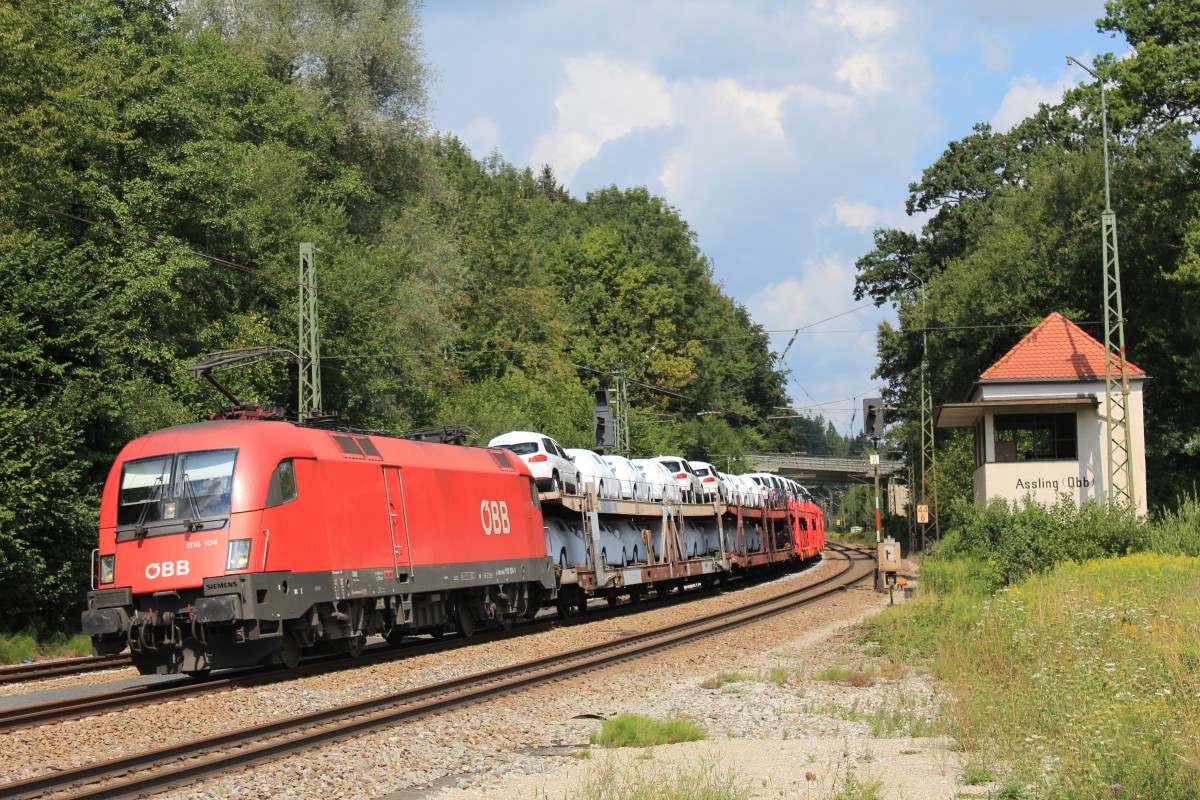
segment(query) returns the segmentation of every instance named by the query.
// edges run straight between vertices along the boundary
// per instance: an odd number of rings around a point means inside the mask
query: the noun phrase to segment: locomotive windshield
[[[127,462],[122,469],[117,512],[117,525],[142,527],[150,523],[197,520],[229,516],[232,479],[237,450],[229,449],[167,455]]]

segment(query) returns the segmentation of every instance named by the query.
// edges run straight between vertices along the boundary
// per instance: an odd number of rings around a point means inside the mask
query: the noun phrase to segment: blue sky
[[[1069,54],[1088,64],[1100,52],[1124,53],[1126,43],[1096,31],[1102,0],[813,0],[806,2],[575,0],[428,0],[421,16],[426,58],[436,73],[431,89],[432,125],[461,138],[479,158],[495,150],[518,167],[549,164],[576,198],[602,186],[645,186],[680,211],[714,265],[716,280],[770,332],[776,353],[801,329],[784,357],[795,407],[822,413],[847,431],[863,396],[876,394],[874,330],[879,321],[895,317],[888,307],[853,310],[854,261],[871,249],[875,227],[919,228],[922,221],[903,214],[908,184],[978,121],[1004,130],[1089,75],[1065,62]]]

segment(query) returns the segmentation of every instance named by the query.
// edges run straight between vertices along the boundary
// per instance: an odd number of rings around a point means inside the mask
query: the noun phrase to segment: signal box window
[[[1054,414],[1012,414],[995,416],[995,444],[996,462],[1002,462],[1076,459],[1077,455],[1077,436],[1076,413],[1058,413]]]

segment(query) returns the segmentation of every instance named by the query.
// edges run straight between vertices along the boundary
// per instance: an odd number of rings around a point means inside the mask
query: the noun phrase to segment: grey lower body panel
[[[82,623],[97,653],[120,652],[127,644],[142,672],[201,672],[209,669],[285,661],[292,636],[304,647],[323,640],[356,639],[401,627],[428,628],[445,625],[456,598],[474,607],[474,617],[481,620],[510,612],[498,603],[518,596],[527,605],[553,596],[556,586],[555,564],[548,558],[410,567],[372,567],[309,573],[265,572],[206,578],[199,589],[134,596],[127,587],[90,591]]]

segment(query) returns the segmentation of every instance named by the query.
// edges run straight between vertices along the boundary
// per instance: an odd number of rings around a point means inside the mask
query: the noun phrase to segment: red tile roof
[[[1006,381],[1048,379],[1075,380],[1104,379],[1106,347],[1059,313],[1055,312],[1049,315],[1006,354],[980,376],[980,381]],[[1145,376],[1145,371],[1126,361],[1126,368],[1129,376]],[[1120,368],[1116,354],[1109,354],[1115,367]]]

